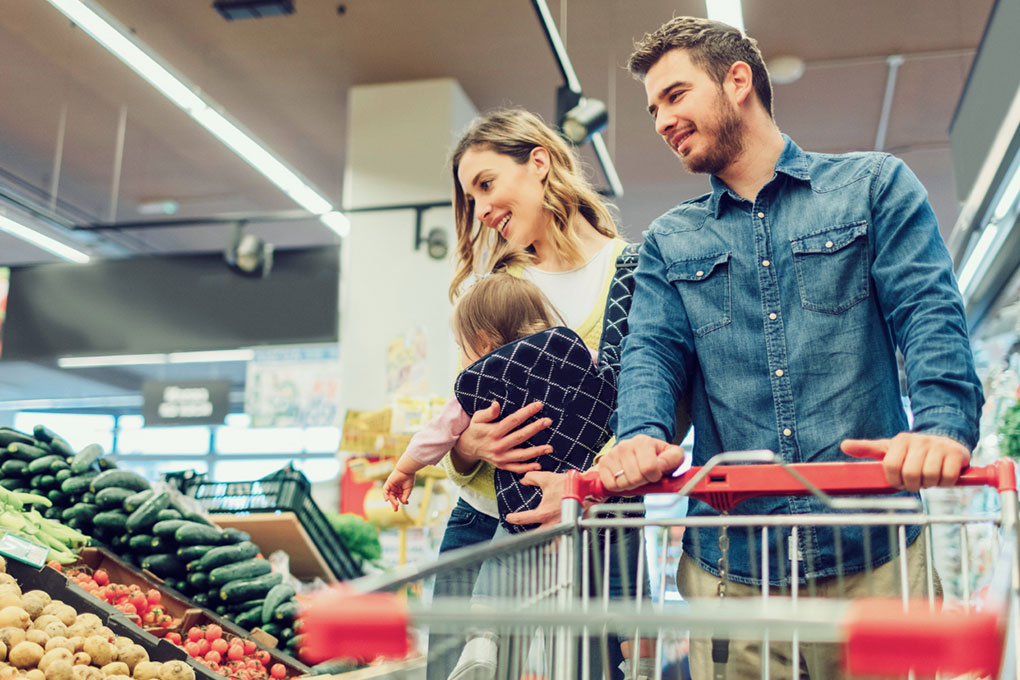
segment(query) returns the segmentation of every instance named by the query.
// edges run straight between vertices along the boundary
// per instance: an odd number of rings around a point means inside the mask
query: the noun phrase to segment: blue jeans
[[[493,537],[499,524],[499,520],[478,511],[463,499],[459,499],[451,513],[439,549],[440,553],[490,541]],[[452,641],[455,636],[430,633],[429,640],[430,651],[426,670],[427,680],[446,680],[459,659],[462,646]],[[454,570],[435,575],[433,597],[470,597],[479,571],[479,566]],[[446,649],[441,653],[436,653],[435,649]]]

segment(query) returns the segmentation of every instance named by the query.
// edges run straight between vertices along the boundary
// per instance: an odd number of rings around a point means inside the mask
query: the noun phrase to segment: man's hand
[[[902,432],[890,439],[862,440],[847,439],[841,443],[841,450],[850,456],[875,458],[882,461],[887,481],[892,486],[915,492],[922,488],[940,486],[945,487],[954,486],[961,472],[970,462],[970,452],[964,445],[949,437],[919,433]]]
[[[560,521],[561,504],[565,479],[565,474],[546,471],[534,471],[526,473],[520,482],[525,485],[541,487],[542,493],[541,502],[536,509],[507,514],[506,519],[509,523],[523,525],[536,523],[545,526],[556,524]]]
[[[685,453],[681,447],[644,435],[639,435],[622,442],[601,457],[597,467],[598,473],[606,492],[613,495],[647,484],[657,482],[664,476],[676,470],[684,461]]]

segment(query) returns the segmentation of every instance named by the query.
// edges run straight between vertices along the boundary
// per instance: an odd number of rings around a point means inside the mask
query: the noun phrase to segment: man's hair
[[[721,88],[732,64],[738,61],[746,62],[751,69],[753,85],[758,99],[767,112],[772,117],[772,87],[769,75],[756,40],[743,35],[739,30],[724,23],[696,17],[683,16],[674,18],[636,42],[628,64],[629,71],[638,79],[644,80],[648,72],[665,54],[676,49],[684,49],[694,64],[700,67],[714,79]]]
[[[482,278],[468,288],[455,304],[452,319],[453,332],[461,346],[469,348],[478,355],[540,331],[563,323],[537,285],[527,280],[511,275],[503,269]],[[502,268],[503,262],[496,265]]]

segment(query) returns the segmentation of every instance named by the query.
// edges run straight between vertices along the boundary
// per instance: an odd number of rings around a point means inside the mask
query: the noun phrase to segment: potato
[[[3,664],[0,668],[0,680],[13,680],[21,675],[17,669],[9,665]]]
[[[14,627],[8,627],[0,629],[0,642],[3,642],[9,650],[26,639],[26,631],[22,629]]]
[[[19,586],[20,591],[20,586],[17,582],[15,578],[9,574],[4,573],[0,573],[0,584],[8,584],[15,585]]]
[[[26,639],[29,641],[34,642],[44,647],[50,636],[45,631],[37,629],[31,628],[26,632]]]
[[[24,676],[29,680],[45,680],[45,676],[44,672],[38,669],[30,669]]]
[[[36,643],[25,640],[13,648],[9,653],[9,661],[13,666],[24,669],[37,667],[44,654],[44,648]]]
[[[75,623],[77,616],[77,612],[71,605],[63,604],[55,608],[52,613],[66,626],[69,626]],[[46,613],[45,607],[43,612]]]
[[[46,651],[38,663],[38,668],[44,671],[48,669],[49,664],[57,660],[65,660],[70,663],[73,657],[72,652],[64,647],[58,647],[47,651]]]
[[[2,642],[0,642],[0,661],[5,661],[7,657],[7,649],[6,645]]]
[[[112,642],[117,636],[109,627],[105,626],[101,626],[92,634],[101,636],[109,642],[113,643]]]
[[[32,627],[41,630],[45,630],[46,627],[55,622],[60,623],[60,619],[56,616],[52,614],[42,614],[35,619],[32,624]]]
[[[91,657],[86,653],[82,651],[77,651],[79,652],[75,652],[72,658],[72,663],[74,666],[83,665],[91,665]]]
[[[0,573],[6,573],[6,559],[1,556],[0,557]]]
[[[195,680],[195,675],[194,671],[186,662],[178,660],[173,660],[168,662],[163,663],[159,675],[159,680]]]
[[[45,680],[72,680],[72,662],[64,659],[60,659],[52,662],[45,671]]]
[[[143,661],[134,666],[133,675],[134,680],[158,680],[162,664],[163,663],[151,661]]]
[[[129,638],[125,636],[118,636],[111,642],[118,651],[118,658],[126,650],[131,648],[135,643]]]
[[[105,677],[99,669],[93,666],[87,665],[76,665],[72,667],[72,680],[104,680]]]
[[[0,628],[15,627],[23,629],[27,629],[31,623],[31,619],[28,613],[19,606],[8,606],[0,610]]]
[[[43,630],[48,637],[67,637],[67,626],[60,621],[49,623]]]
[[[0,609],[10,606],[21,606],[21,595],[20,588],[15,584],[0,584]]]
[[[44,648],[47,652],[54,648],[63,648],[73,653],[75,650],[72,642],[68,638],[61,636],[53,636],[45,643]]]
[[[72,637],[69,637],[68,640],[72,647],[72,651],[78,652],[83,650],[84,642],[85,638],[81,636],[76,636]]]
[[[129,675],[128,665],[122,661],[117,661],[104,665],[101,669],[105,676],[125,675]]]
[[[149,660],[147,652],[141,645],[132,643],[126,648],[119,649],[119,660],[125,663],[129,669],[129,674],[133,673],[135,668],[138,663],[144,662]]]
[[[97,666],[102,667],[116,660],[117,656],[117,650],[106,638],[98,635],[94,635],[85,639],[83,650],[90,655],[93,664]]]
[[[86,612],[77,615],[74,623],[83,625],[86,630],[94,631],[97,630],[103,626],[102,621],[97,615],[90,612]]]

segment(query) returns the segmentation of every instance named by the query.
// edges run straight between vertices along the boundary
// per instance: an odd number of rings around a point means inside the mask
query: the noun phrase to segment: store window
[[[68,442],[75,451],[79,450],[89,444],[96,443],[108,451],[113,447],[113,433],[115,418],[111,415],[70,414],[37,412],[20,412],[15,415],[13,426],[19,431],[31,433],[35,425],[44,425],[58,434]]]
[[[299,453],[305,450],[304,441],[304,432],[302,428],[249,428],[250,417],[245,414],[231,414],[226,418],[225,425],[216,428],[214,444],[215,452],[225,454],[270,454]]]
[[[140,416],[131,415],[118,417],[117,424],[116,454],[120,455],[143,454],[170,455],[205,455],[209,454],[211,432],[209,427],[195,426],[173,427],[144,427],[144,419]]]

